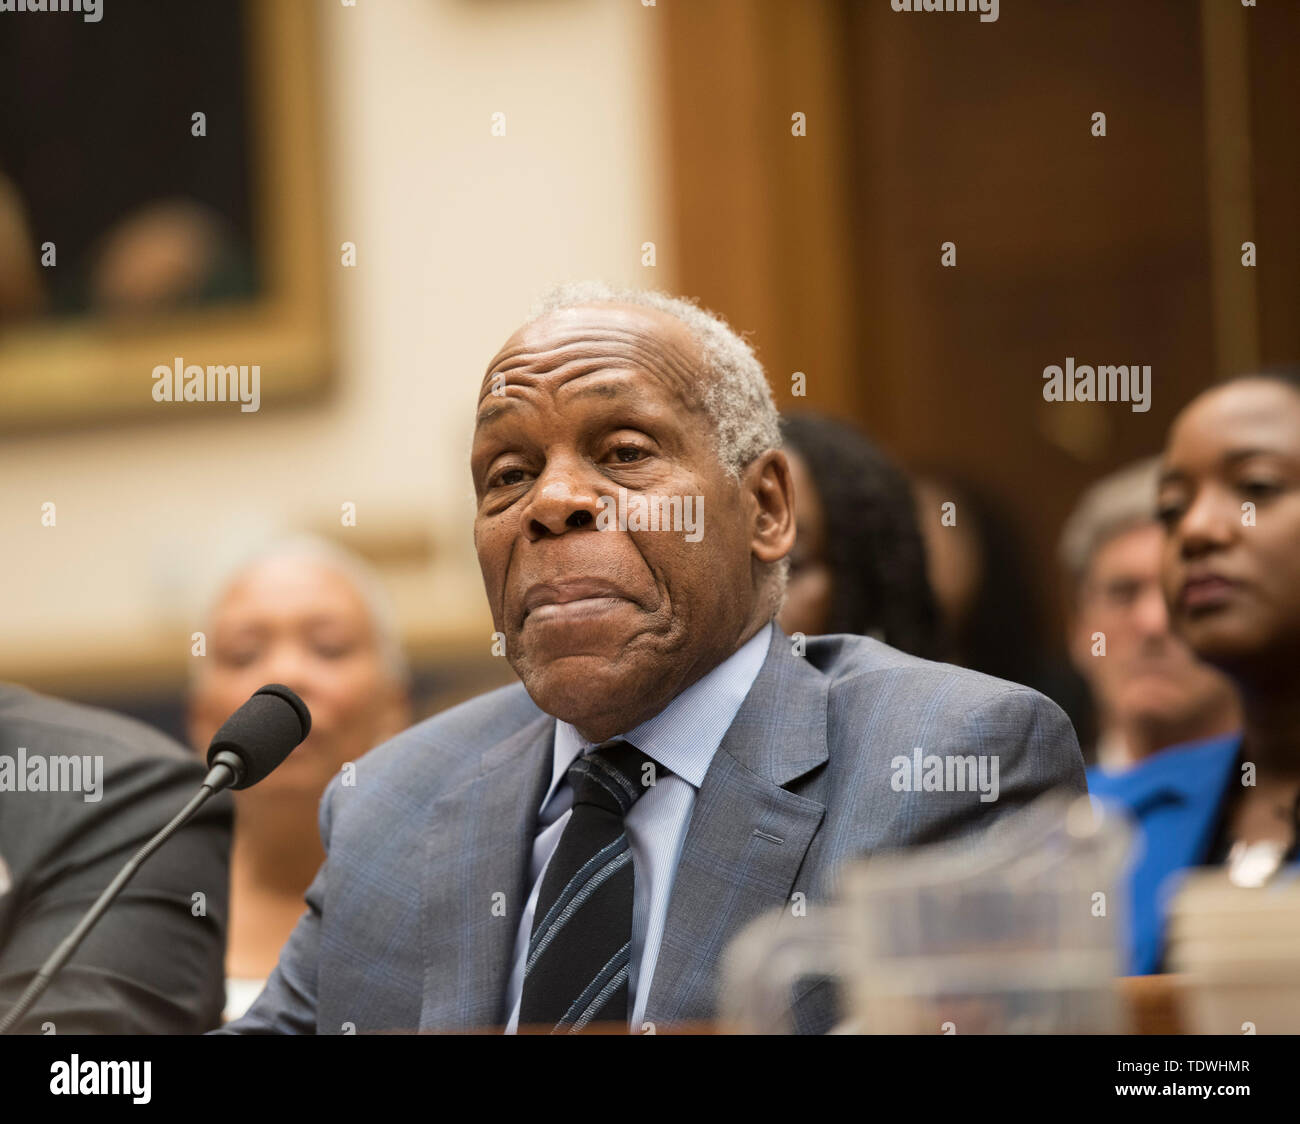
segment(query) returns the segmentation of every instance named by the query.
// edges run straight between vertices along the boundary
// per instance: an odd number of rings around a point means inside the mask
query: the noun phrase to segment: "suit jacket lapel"
[[[723,952],[728,941],[754,916],[787,903],[805,855],[825,812],[824,805],[782,787],[827,761],[826,721],[827,691],[825,677],[791,652],[791,640],[776,626],[766,660],[711,763],[697,797],[675,880],[645,1017],[648,1022],[663,1024],[711,1017],[715,1012],[715,989]]]
[[[441,797],[431,809],[422,879],[425,957],[420,1026],[422,1030],[460,1030],[500,1026],[505,1022],[504,999],[519,921],[529,891],[528,870],[539,807],[551,776],[554,718],[542,715],[484,754],[478,776]]]

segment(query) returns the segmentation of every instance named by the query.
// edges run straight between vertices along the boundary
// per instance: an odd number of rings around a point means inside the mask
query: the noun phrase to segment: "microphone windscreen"
[[[247,788],[259,782],[282,763],[293,749],[305,739],[311,727],[310,712],[295,692],[280,684],[270,684],[261,688],[229,717],[213,738],[207,753],[208,765],[212,766],[216,755],[224,751],[234,753],[243,762],[244,774],[231,787],[235,789]]]

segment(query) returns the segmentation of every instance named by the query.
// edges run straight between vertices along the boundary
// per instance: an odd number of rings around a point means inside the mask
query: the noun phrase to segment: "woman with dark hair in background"
[[[1028,565],[1020,532],[996,504],[967,482],[926,475],[917,480],[921,530],[925,538],[930,580],[941,610],[943,659],[995,677],[1033,687],[1062,705],[1074,720],[1076,709],[1067,704],[1058,659],[1044,649],[1041,604],[1037,577]],[[951,504],[952,522],[943,519],[946,505]]]
[[[1124,805],[1138,821],[1139,843],[1130,887],[1132,916],[1131,972],[1157,972],[1163,959],[1164,919],[1162,906],[1169,876],[1188,867],[1223,864],[1238,885],[1260,885],[1300,855],[1297,816],[1300,811],[1300,380],[1292,373],[1242,376],[1204,392],[1183,409],[1171,427],[1161,469],[1156,512],[1166,529],[1161,579],[1174,628],[1201,659],[1225,672],[1241,693],[1244,732],[1163,750],[1121,776],[1092,784],[1093,793]]]
[[[905,652],[926,658],[937,657],[937,612],[926,574],[925,549],[918,526],[910,482],[865,436],[841,422],[816,414],[799,414],[782,419],[782,431],[796,491],[797,537],[791,556],[787,599],[778,621],[786,633],[870,635]]]

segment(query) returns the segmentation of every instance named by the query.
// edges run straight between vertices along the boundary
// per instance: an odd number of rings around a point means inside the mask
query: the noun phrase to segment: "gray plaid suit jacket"
[[[765,663],[712,761],[697,797],[680,861],[645,1017],[659,1028],[714,1016],[720,960],[727,943],[749,920],[803,892],[810,903],[826,895],[838,865],[854,856],[952,838],[976,839],[982,829],[1051,788],[1086,792],[1083,763],[1072,726],[1058,707],[1032,690],[955,667],[916,659],[871,639],[843,635],[808,638],[805,656],[793,655],[794,642],[775,627]],[[538,710],[520,685],[483,695],[409,729],[357,762],[352,785],[336,776],[321,801],[320,828],[328,857],[306,895],[307,907],[264,990],[245,1016],[224,1028],[234,1033],[325,1033],[468,1030],[505,1024],[504,999],[539,808],[550,776],[555,720]],[[934,755],[997,755],[1001,790],[996,802],[980,802],[978,792],[898,792],[891,785],[891,760],[918,747]],[[808,1032],[827,1029],[831,1016],[828,989],[810,988],[795,1004],[796,1026]]]

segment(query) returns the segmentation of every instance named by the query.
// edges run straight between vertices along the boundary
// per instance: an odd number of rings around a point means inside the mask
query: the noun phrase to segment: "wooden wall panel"
[[[1276,364],[1300,362],[1300,63],[1300,3],[1263,3],[1249,13],[1247,43],[1250,87],[1253,166],[1253,206],[1259,251],[1256,279],[1261,363]]]
[[[1235,40],[1206,53],[1201,6],[1184,0],[1046,0],[1002,6],[998,21],[984,24],[972,13],[895,13],[887,1],[662,0],[681,286],[754,332],[784,408],[790,370],[809,371],[809,403],[857,420],[902,459],[989,491],[1011,514],[1050,591],[1059,525],[1082,489],[1110,468],[1158,450],[1176,410],[1253,345],[1266,362],[1300,356],[1299,148],[1295,145],[1300,4],[1243,9],[1233,0],[1206,0],[1205,26],[1231,29]],[[1137,414],[1126,404],[1049,404],[1042,400],[1042,369],[1070,357],[1089,364],[1151,364],[1152,408]],[[1242,223],[1259,229],[1260,263],[1254,286],[1224,272],[1233,260],[1218,243]],[[789,138],[789,112],[811,106],[808,139]],[[957,268],[940,268],[940,243],[956,242]],[[1106,113],[1106,137],[1092,136],[1091,114]]]
[[[801,370],[807,376],[808,402],[851,415],[859,408],[851,372],[857,358],[854,248],[843,221],[853,208],[846,127],[850,93],[840,0],[704,0],[660,0],[665,38],[665,89],[678,236],[674,263],[683,291],[723,314],[739,329],[752,334],[782,408],[790,404],[791,373]],[[793,113],[806,114],[806,137],[791,136]]]

